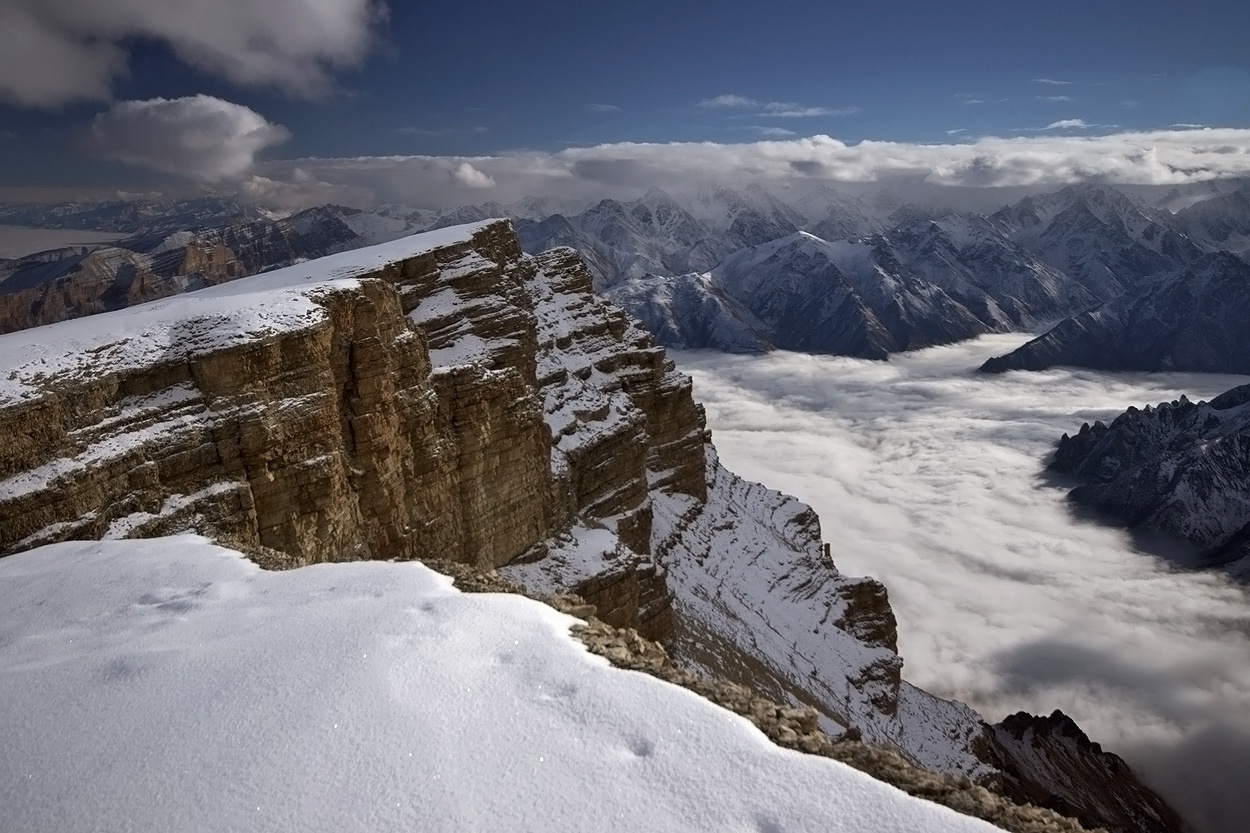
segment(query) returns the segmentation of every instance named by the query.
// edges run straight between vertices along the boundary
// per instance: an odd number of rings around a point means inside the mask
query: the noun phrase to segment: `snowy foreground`
[[[369,562],[312,566],[286,573],[266,573],[239,555],[194,536],[151,540],[59,544],[0,559],[0,803],[5,831],[137,830],[508,830],[925,831],[994,831],[992,826],[911,797],[838,763],[774,747],[749,722],[679,688],[638,673],[615,670],[568,635],[574,619],[518,596],[460,594],[447,579],[418,564]]]

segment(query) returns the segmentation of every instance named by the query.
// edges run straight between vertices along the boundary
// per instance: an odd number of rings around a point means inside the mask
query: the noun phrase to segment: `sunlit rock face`
[[[840,575],[822,542],[819,521],[806,504],[728,473],[717,459],[690,384],[636,320],[594,295],[587,265],[568,248],[526,256],[508,221],[488,221],[411,236],[170,298],[0,336],[0,554],[71,539],[150,537],[188,530],[229,541],[275,566],[354,559],[439,559],[496,569],[538,591],[580,593],[609,623],[668,640],[678,661],[818,709],[828,730],[895,746],[918,764],[994,784],[1002,775],[989,756],[990,728],[967,706],[934,697],[902,680],[893,611],[879,582]]]

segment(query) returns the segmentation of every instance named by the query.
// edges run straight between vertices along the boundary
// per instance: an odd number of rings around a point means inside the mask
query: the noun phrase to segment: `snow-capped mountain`
[[[207,229],[149,232],[105,246],[54,250],[11,261],[0,261],[0,332],[7,332],[127,306],[205,287],[297,262],[367,245],[371,241],[355,231],[343,218],[352,219],[354,210],[325,205],[280,220],[254,220]]]
[[[732,254],[707,274],[631,281],[609,290],[608,296],[638,316],[666,346],[703,347],[737,351],[770,344],[787,350],[885,359],[889,353],[960,340],[1000,328],[998,321],[987,323],[939,287],[905,268],[880,237],[858,242],[828,242],[804,231]]]
[[[761,351],[773,347],[881,357],[895,351],[951,341],[989,331],[1030,330],[1061,324],[1002,367],[1040,367],[1058,362],[1132,368],[1175,367],[1230,369],[1236,365],[1236,316],[1241,270],[1218,255],[1224,249],[1245,258],[1250,248],[1250,190],[1227,192],[1228,183],[1176,196],[1217,195],[1174,214],[1144,198],[1105,186],[1071,186],[1053,193],[1029,196],[986,217],[906,204],[896,192],[856,198],[825,186],[783,189],[782,196],[758,185],[672,194],[654,187],[635,200],[604,199],[580,210],[577,202],[531,197],[509,205],[492,202],[440,211],[392,205],[366,211],[333,205],[297,215],[276,237],[295,235],[327,240],[307,247],[248,244],[264,223],[232,223],[238,230],[213,234],[267,255],[244,257],[228,242],[214,257],[243,264],[228,273],[218,268],[212,280],[236,277],[342,248],[382,243],[421,231],[502,216],[512,219],[526,252],[537,253],[564,246],[576,250],[591,268],[597,286],[640,318],[669,346]],[[140,297],[155,297],[193,285],[199,265],[144,261],[153,245],[167,252],[174,243],[121,243],[108,252],[68,251],[0,264],[0,287],[24,292],[31,322],[111,307],[94,296],[48,301],[39,286],[72,275],[142,275]],[[212,202],[193,201],[182,207],[164,205],[157,231],[143,236],[169,239],[168,217],[211,215]],[[200,251],[206,246],[212,235],[197,231]],[[50,223],[68,208],[49,207]],[[1209,292],[1230,292],[1215,304]],[[96,213],[120,210],[106,203]],[[131,213],[157,209],[139,204]]]
[[[1042,259],[1083,286],[1097,300],[1108,300],[1153,278],[1195,261],[1202,255],[1198,247],[1173,226],[1171,215],[1106,186],[1069,186],[1056,193],[1027,197],[989,217],[1011,240],[1036,252]]]
[[[50,204],[0,203],[0,223],[38,228],[91,230],[126,233],[150,233],[163,230],[193,229],[234,223],[278,219],[285,214],[224,198],[207,196],[183,200],[114,200],[99,202],[69,202]]]
[[[1250,320],[1250,264],[1226,252],[1205,256],[1199,265],[1164,276],[1091,309],[1063,321],[1049,331],[1007,355],[991,359],[982,366],[984,371],[1038,370],[1057,365],[1069,365],[1109,370],[1173,370],[1207,372],[1250,373],[1250,342],[1246,337],[1246,322]]]
[[[1072,499],[1113,514],[1134,527],[1181,538],[1202,549],[1204,564],[1226,564],[1230,570],[1250,580],[1250,385],[1242,385],[1206,402],[1193,403],[1184,397],[1140,410],[1132,406],[1109,425],[1100,421],[1060,440],[1051,468],[1087,481],[1071,493]]]
[[[1197,244],[1210,251],[1230,251],[1250,261],[1250,186],[1238,191],[1193,204],[1176,214],[1174,222],[1192,238]]]
[[[952,213],[935,218],[913,216],[887,231],[883,237],[900,262],[957,298],[989,325],[1012,329],[1028,329],[1090,307],[1096,300],[1084,287],[1025,247],[1012,241],[999,225],[984,216]]]

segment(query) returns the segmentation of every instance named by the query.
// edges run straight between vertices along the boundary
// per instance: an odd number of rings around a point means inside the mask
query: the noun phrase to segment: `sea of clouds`
[[[964,700],[995,721],[1018,709],[1045,714],[1058,707],[1075,718],[1091,737],[1122,756],[1205,833],[1245,833],[1245,786],[1250,783],[1250,592],[1217,573],[1179,571],[1158,547],[1098,519],[1079,516],[1065,500],[1069,483],[1047,474],[1044,465],[1058,438],[1087,421],[1112,418],[1125,408],[1187,396],[1204,399],[1250,380],[1246,377],[1171,373],[1108,373],[1071,369],[989,376],[974,372],[985,358],[1008,352],[1026,337],[998,336],[893,357],[889,363],[778,352],[758,357],[701,352],[675,353],[680,366],[693,376],[725,465],[741,474],[800,497],[817,510],[837,564],[845,573],[873,575],[886,583],[898,618],[906,678],[935,693]]]

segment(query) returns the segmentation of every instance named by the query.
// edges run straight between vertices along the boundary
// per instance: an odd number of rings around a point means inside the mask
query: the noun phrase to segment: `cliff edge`
[[[526,256],[507,221],[488,221],[416,235],[125,309],[0,336],[0,515],[0,555],[67,540],[153,537],[190,530],[228,542],[273,568],[356,559],[421,559],[464,563],[545,592],[579,594],[608,622],[669,643],[677,664],[747,685],[779,701],[815,707],[825,732],[892,746],[917,765],[1009,790],[992,731],[969,707],[933,696],[903,682],[886,588],[836,571],[810,507],[735,476],[719,465],[690,383],[634,319],[593,295],[590,272],[571,249]]]

